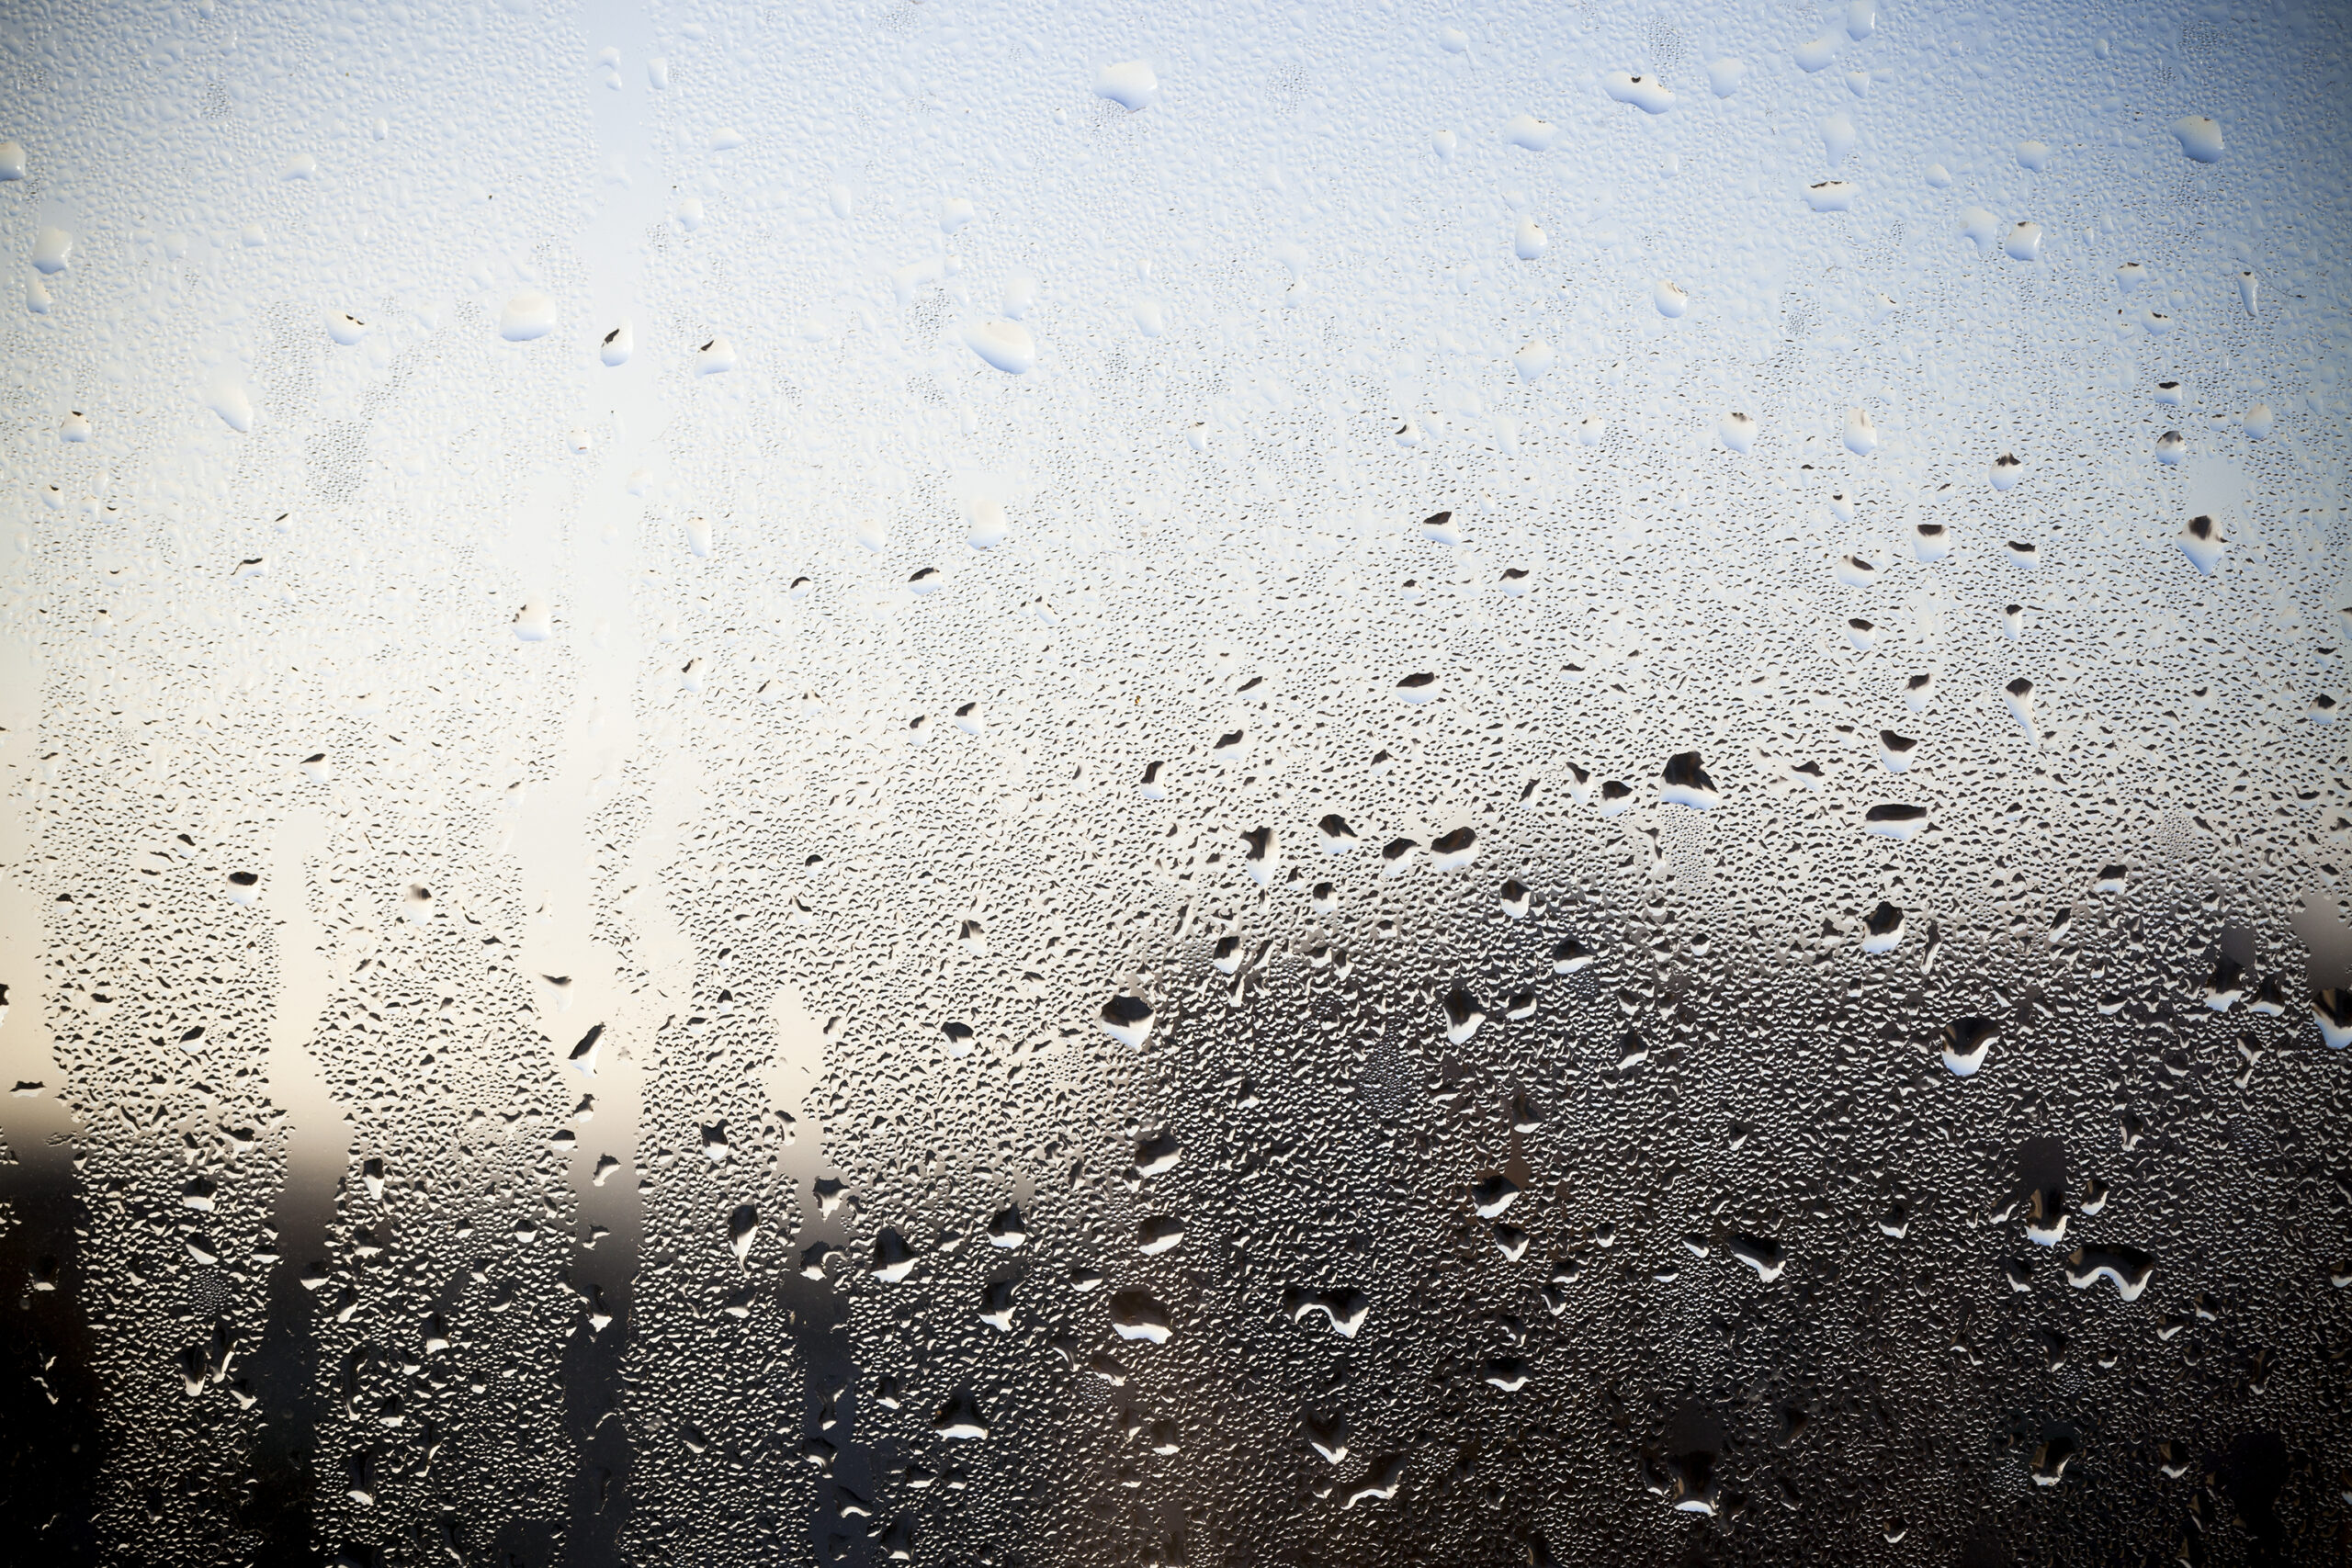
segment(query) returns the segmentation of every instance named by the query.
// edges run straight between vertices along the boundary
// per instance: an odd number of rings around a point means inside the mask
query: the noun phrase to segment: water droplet
[[[1785,1270],[1787,1253],[1780,1244],[1768,1238],[1746,1233],[1735,1233],[1726,1239],[1726,1250],[1733,1258],[1754,1270],[1760,1283],[1775,1282]]]
[[[1513,115],[1503,128],[1502,139],[1507,144],[1538,152],[1549,152],[1556,141],[1559,132],[1555,125],[1527,113]],[[1443,155],[1452,156],[1449,150]]]
[[[1830,64],[1843,40],[1837,30],[1831,30],[1798,46],[1792,52],[1793,60],[1800,69],[1809,73],[1819,72]]]
[[[873,1277],[887,1283],[904,1282],[912,1273],[919,1259],[906,1240],[895,1228],[885,1226],[876,1235],[873,1244],[870,1271]]]
[[[1432,672],[1422,671],[1406,675],[1397,683],[1396,690],[1398,699],[1408,705],[1420,705],[1433,701],[1443,694],[1442,683],[1439,676]]]
[[[1662,800],[1700,811],[1709,810],[1722,803],[1722,796],[1713,779],[1705,771],[1699,751],[1692,750],[1675,754],[1668,761],[1663,772]]]
[[[2219,162],[2224,149],[2222,129],[2213,118],[2204,116],[2188,116],[2175,122],[2169,129],[2179,143],[2183,155],[2193,161],[2208,164]]]
[[[2179,547],[2201,575],[2211,576],[2221,564],[2228,541],[2221,535],[2213,518],[2209,514],[2199,514],[2188,520],[2178,538]]]
[[[1395,1455],[1372,1461],[1362,1477],[1344,1493],[1340,1505],[1342,1511],[1348,1511],[1365,1502],[1392,1500],[1400,1488],[1406,1462],[1405,1455]]]
[[[1833,165],[1842,162],[1852,151],[1858,141],[1858,135],[1850,116],[1843,112],[1837,112],[1824,118],[1819,125],[1827,162]]]
[[[1457,984],[1444,999],[1442,1006],[1447,1018],[1446,1036],[1450,1043],[1464,1043],[1474,1038],[1487,1015],[1464,988]]]
[[[1113,1330],[1123,1340],[1164,1344],[1171,1336],[1172,1325],[1168,1307],[1141,1288],[1127,1288],[1112,1292],[1104,1301]]]
[[[1440,873],[1461,869],[1476,860],[1478,837],[1475,829],[1465,825],[1436,837],[1430,845],[1432,870]]]
[[[735,368],[738,363],[736,352],[729,340],[722,335],[714,337],[702,344],[696,351],[694,365],[695,375],[702,376],[725,373]]]
[[[1104,1003],[1098,1016],[1102,1028],[1116,1041],[1132,1048],[1140,1048],[1146,1042],[1150,1032],[1154,1012],[1148,1003],[1138,998],[1122,994],[1112,997]]]
[[[943,1439],[956,1441],[984,1440],[989,1437],[990,1429],[970,1393],[959,1392],[948,1399],[934,1414],[933,1427],[934,1433]]]
[[[1333,1466],[1340,1465],[1349,1455],[1349,1422],[1344,1414],[1336,1412],[1327,1417],[1318,1417],[1309,1413],[1302,1417],[1302,1426],[1309,1445],[1317,1455]]]
[[[1602,79],[1603,89],[1612,100],[1622,104],[1630,104],[1651,115],[1662,115],[1671,109],[1675,101],[1674,95],[1657,74],[1630,74],[1622,71],[1605,73]]]
[[[2352,1047],[2352,988],[2324,987],[2314,990],[2312,1000],[2314,1017],[2326,1047],[2337,1050]]]
[[[1489,1358],[1481,1368],[1482,1382],[1503,1392],[1511,1393],[1523,1388],[1530,1379],[1531,1374],[1528,1363],[1521,1358],[1505,1355]]]
[[[1878,836],[1905,840],[1914,838],[1928,825],[1928,813],[1925,807],[1906,803],[1887,803],[1871,807],[1864,814],[1865,830]]]
[[[544,293],[527,291],[512,296],[505,302],[500,314],[500,333],[506,341],[519,343],[536,340],[550,332],[556,323],[558,312],[555,301]]]
[[[1013,1325],[1012,1281],[998,1280],[988,1283],[984,1288],[978,1315],[980,1321],[1001,1333],[1010,1333]]]
[[[1135,1153],[1135,1168],[1141,1176],[1155,1176],[1174,1168],[1181,1163],[1181,1146],[1173,1133],[1162,1132],[1144,1138],[1137,1143]]]
[[[1096,73],[1094,90],[1098,96],[1113,101],[1130,111],[1140,111],[1157,100],[1159,91],[1159,80],[1148,62],[1135,61],[1103,65]]]
[[[992,367],[1010,375],[1023,375],[1036,364],[1036,342],[1027,328],[1013,321],[978,321],[966,328],[963,340],[975,355]]]
[[[249,432],[253,428],[254,411],[251,396],[243,385],[232,382],[218,382],[208,391],[208,404],[230,428],[240,433]]]
[[[1943,1028],[1940,1037],[1940,1055],[1943,1064],[1955,1077],[1970,1077],[1977,1072],[1998,1036],[1999,1029],[1996,1021],[1979,1016],[1969,1016],[1955,1020]]]
[[[1137,1227],[1137,1251],[1146,1256],[1156,1256],[1180,1246],[1185,1236],[1185,1226],[1180,1219],[1166,1215],[1153,1215],[1140,1221]]]

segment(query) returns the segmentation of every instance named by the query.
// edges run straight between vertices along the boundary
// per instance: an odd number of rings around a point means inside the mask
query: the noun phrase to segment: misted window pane
[[[2352,973],[2345,15],[2340,8],[1799,7],[990,6],[941,0],[714,6],[170,4],[0,17],[0,328],[9,387],[0,462],[0,1557],[58,1563],[1102,1565],[2333,1562],[2348,1532]]]

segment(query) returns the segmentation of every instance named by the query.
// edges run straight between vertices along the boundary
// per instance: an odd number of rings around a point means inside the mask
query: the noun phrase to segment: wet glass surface
[[[2351,1541],[2352,805],[2344,11],[2219,6],[1340,7],[198,3],[132,10],[19,5],[0,17],[0,330],[10,389],[0,455],[0,1540],[28,1563],[1015,1564],[2337,1562]]]

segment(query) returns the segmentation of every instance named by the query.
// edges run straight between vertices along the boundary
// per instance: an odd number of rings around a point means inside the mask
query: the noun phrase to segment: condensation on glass
[[[1014,6],[938,0],[734,6],[22,5],[0,19],[0,327],[7,379],[0,610],[0,1530],[19,1562],[574,1564],[2333,1561],[2347,1533],[2352,982],[2345,13],[2326,6]]]

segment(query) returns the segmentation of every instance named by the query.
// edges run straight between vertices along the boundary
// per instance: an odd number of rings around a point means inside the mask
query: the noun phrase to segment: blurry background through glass
[[[2304,5],[1044,6],[871,0],[742,5],[23,3],[0,17],[6,537],[0,590],[0,1553],[23,1563],[998,1564],[2336,1562],[2352,1538],[2352,987],[2346,11]]]

